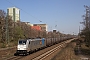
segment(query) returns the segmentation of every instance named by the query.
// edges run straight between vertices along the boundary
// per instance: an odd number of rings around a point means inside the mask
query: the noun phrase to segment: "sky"
[[[5,11],[7,14],[7,8],[12,7],[16,7],[20,9],[20,20],[24,22],[30,22],[31,24],[42,23],[47,24],[48,26],[48,31],[53,31],[51,30],[55,29],[60,32],[62,33],[69,34],[78,34],[79,30],[79,25],[81,30],[83,26],[79,23],[83,21],[82,15],[86,14],[85,13],[85,10],[84,5],[90,6],[90,0],[0,0],[0,9]],[[41,21],[43,22],[40,22]]]

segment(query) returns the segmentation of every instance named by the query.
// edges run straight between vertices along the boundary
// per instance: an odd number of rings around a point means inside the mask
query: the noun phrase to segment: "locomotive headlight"
[[[17,49],[20,50],[20,48]]]
[[[26,48],[23,49],[26,50]]]

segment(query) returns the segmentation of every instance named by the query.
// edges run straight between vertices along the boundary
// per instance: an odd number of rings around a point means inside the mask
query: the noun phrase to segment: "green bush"
[[[2,43],[1,46],[1,48],[6,48],[6,44],[4,43]]]

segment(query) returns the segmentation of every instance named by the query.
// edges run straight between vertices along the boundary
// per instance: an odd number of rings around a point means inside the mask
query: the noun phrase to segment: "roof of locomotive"
[[[35,38],[33,39],[22,39],[18,40],[20,41],[23,40],[21,41],[27,40],[32,41],[41,40],[45,38]]]
[[[41,40],[43,39],[36,38],[34,39],[29,40],[31,41]]]

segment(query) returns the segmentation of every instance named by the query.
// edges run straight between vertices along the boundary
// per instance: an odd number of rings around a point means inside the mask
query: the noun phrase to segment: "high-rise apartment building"
[[[10,17],[11,15],[12,20],[15,22],[19,21],[20,19],[20,10],[19,9],[15,7],[12,7],[7,9],[7,13]]]

